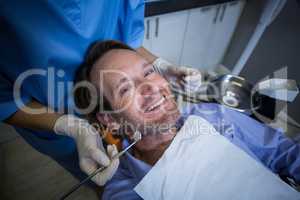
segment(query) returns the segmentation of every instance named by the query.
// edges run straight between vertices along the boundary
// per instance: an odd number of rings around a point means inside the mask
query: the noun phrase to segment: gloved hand
[[[97,168],[100,166],[109,166],[105,170],[95,175],[92,179],[97,185],[102,186],[109,180],[110,180],[116,171],[119,164],[119,160],[117,159],[110,161],[110,158],[119,152],[118,151],[115,145],[108,145],[107,150],[108,157],[103,146],[101,137],[97,131],[87,120],[81,119],[75,116],[71,115],[63,115],[56,120],[54,128],[54,131],[56,134],[69,136],[73,138],[76,142],[78,152],[79,156],[79,163],[80,167],[85,173],[90,174]]]
[[[194,85],[200,85],[203,78],[202,73],[198,70],[189,67],[181,66],[179,67],[174,65],[167,61],[162,58],[157,58],[153,63],[154,69],[162,75],[171,83],[172,89],[178,89],[179,86],[180,88],[185,90],[186,88],[191,86]]]

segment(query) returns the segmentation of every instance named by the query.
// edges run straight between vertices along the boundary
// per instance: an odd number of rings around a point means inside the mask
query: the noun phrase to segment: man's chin
[[[170,114],[158,114],[152,117],[146,117],[145,116],[144,121],[146,125],[156,124],[160,125],[158,124],[167,124],[173,121],[176,121],[178,115],[174,113]]]
[[[154,123],[158,124],[163,123],[168,123],[173,120],[175,120],[176,121],[180,115],[178,108],[176,104],[173,104],[168,106],[157,110],[152,112],[147,113],[143,113],[143,115],[144,121],[150,124],[150,123]]]
[[[143,128],[145,130],[141,130],[145,135],[162,134],[169,132],[169,130],[174,129],[176,125],[176,123],[180,116],[178,111],[178,113],[174,113],[171,115],[164,115],[159,118],[154,119],[156,120],[151,120],[145,121]]]
[[[168,146],[176,135],[176,132],[174,131],[169,130],[169,131],[163,133],[151,134],[147,134],[143,136],[141,141],[139,143],[139,148],[146,150],[152,150],[157,149],[161,147]]]

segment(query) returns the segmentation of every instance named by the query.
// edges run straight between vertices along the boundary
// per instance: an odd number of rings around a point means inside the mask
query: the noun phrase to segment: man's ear
[[[120,128],[120,124],[112,117],[112,115],[106,113],[102,114],[104,113],[97,113],[96,116],[97,120],[102,124],[106,126],[110,131],[118,130]]]

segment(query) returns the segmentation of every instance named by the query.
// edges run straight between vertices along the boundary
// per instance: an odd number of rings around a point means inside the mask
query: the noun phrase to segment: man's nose
[[[145,96],[150,96],[156,93],[157,90],[158,92],[158,87],[155,86],[154,83],[146,82],[148,83],[144,83],[140,84],[139,89],[139,91],[140,95]]]

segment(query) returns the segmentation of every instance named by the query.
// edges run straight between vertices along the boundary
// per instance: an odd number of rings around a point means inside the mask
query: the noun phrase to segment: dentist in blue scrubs
[[[95,41],[111,39],[122,41],[134,48],[151,62],[159,59],[142,47],[142,43],[144,32],[144,0],[48,0],[35,0],[19,1],[0,1],[0,117],[2,121],[14,126],[16,131],[33,147],[40,152],[49,156],[78,178],[82,179],[98,167],[104,165],[109,167],[92,179],[98,185],[103,185],[115,174],[120,161],[111,161],[110,157],[117,153],[116,147],[109,145],[106,150],[98,133],[88,122],[78,117],[74,113],[72,90],[72,85],[76,69],[83,60],[86,51],[89,45]]]

